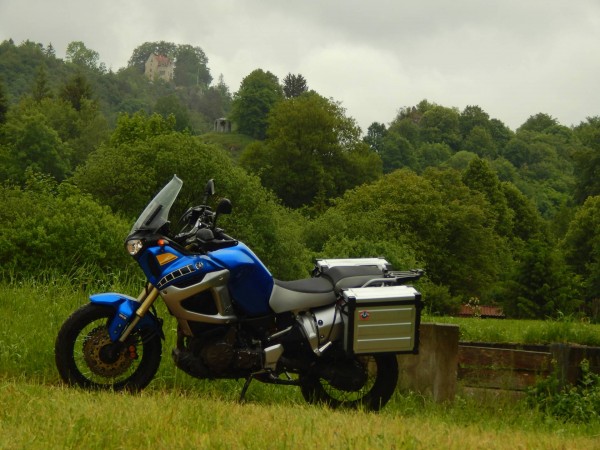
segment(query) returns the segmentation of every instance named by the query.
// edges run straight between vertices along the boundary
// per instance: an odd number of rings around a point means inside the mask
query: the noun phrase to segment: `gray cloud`
[[[0,39],[12,38],[18,43],[26,39],[47,44],[51,42],[62,57],[69,42],[79,40],[100,53],[101,60],[115,71],[125,66],[134,48],[146,41],[162,40],[201,46],[209,58],[209,67],[215,79],[222,73],[231,90],[236,92],[243,77],[258,67],[270,71],[282,79],[288,72],[303,74],[311,88],[340,102],[365,130],[372,121],[391,122],[400,107],[413,105],[425,98],[442,105],[461,108],[474,103],[515,129],[531,115],[541,112],[550,114],[566,125],[576,124],[588,117],[600,114],[600,94],[596,87],[600,74],[600,4],[595,0],[545,0],[487,2],[472,0],[406,2],[350,0],[284,2],[273,0],[223,0],[218,2],[135,0],[121,2],[78,0],[48,0],[44,2],[29,0],[0,0]]]

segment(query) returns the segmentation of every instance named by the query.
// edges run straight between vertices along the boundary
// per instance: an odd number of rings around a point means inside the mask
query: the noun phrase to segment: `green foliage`
[[[423,177],[405,170],[394,172],[369,185],[365,185],[348,192],[336,204],[313,222],[308,229],[307,245],[318,253],[331,244],[343,238],[351,241],[398,242],[397,252],[384,255],[393,262],[406,260],[402,253],[412,254],[417,264],[425,269],[431,281],[449,287],[452,296],[480,294],[486,291],[494,281],[501,269],[506,256],[501,240],[494,232],[485,216],[486,205],[481,196],[470,191],[460,180],[459,174],[452,172],[427,172]],[[377,248],[372,248],[371,256],[376,256]]]
[[[3,145],[3,174],[6,178],[20,182],[24,181],[25,170],[29,168],[51,175],[59,180],[63,180],[70,172],[70,149],[61,139],[58,133],[50,125],[47,119],[40,110],[34,107],[25,107],[19,110],[10,111],[7,118],[7,122],[3,125],[0,141]]]
[[[175,130],[179,131],[190,130],[191,128],[189,111],[187,109],[174,94],[158,99],[154,109],[155,112],[166,118],[170,115],[173,115],[175,122]]]
[[[452,108],[448,108],[436,105],[426,111],[423,115],[419,123],[420,127],[420,138],[422,142],[437,143],[444,143],[448,145],[452,148],[457,149],[461,139],[459,124],[459,112]]]
[[[510,236],[512,233],[512,228],[513,212],[508,207],[507,201],[501,188],[499,179],[489,164],[484,160],[478,158],[471,160],[463,174],[462,177],[462,182],[472,190],[482,193],[490,205],[490,223],[494,223],[495,228],[498,233],[503,236]]]
[[[360,130],[353,119],[347,118],[339,105],[312,92],[282,101],[275,105],[269,116],[268,138],[262,143],[256,143],[247,147],[240,159],[240,163],[249,170],[259,175],[263,184],[268,188],[273,190],[286,205],[296,208],[305,205],[322,206],[325,200],[338,196],[351,187],[376,179],[380,173],[379,157],[360,140]]]
[[[49,86],[47,71],[45,67],[45,64],[41,64],[37,72],[34,85],[32,91],[32,96],[33,100],[39,103],[44,99],[52,96]]]
[[[548,128],[543,132],[532,131],[526,128],[519,131],[506,145],[501,155],[513,164],[517,171],[519,177],[515,182],[528,197],[532,198],[540,212],[546,217],[551,217],[568,201],[574,185],[573,162],[570,156],[579,148],[579,142],[569,133],[554,133],[555,128]]]
[[[461,297],[452,295],[447,286],[435,284],[430,282],[424,282],[419,284],[419,290],[421,293],[425,302],[425,314],[435,316],[436,318],[441,315],[456,315],[460,310],[461,305],[463,302]]]
[[[568,230],[562,245],[567,263],[578,276],[580,276],[583,289],[583,297],[586,304],[587,312],[596,320],[600,319],[600,196],[594,196],[588,198],[581,208],[576,213],[574,219],[570,222]]]
[[[416,171],[419,169],[417,154],[412,143],[393,128],[391,128],[381,139],[378,150],[382,160],[384,172],[388,173],[394,170],[402,168],[409,168]]]
[[[1,78],[0,79],[0,125],[4,123],[6,118],[6,114],[8,110],[8,100],[6,96],[5,88]]]
[[[67,82],[63,87],[60,93],[60,97],[71,104],[74,109],[78,111],[81,109],[83,100],[92,100],[92,88],[86,78],[82,73],[78,73],[69,80]]]
[[[294,74],[288,73],[288,75],[284,78],[282,88],[283,88],[283,92],[286,98],[297,97],[308,91],[306,80],[301,74]]]
[[[235,93],[232,104],[231,118],[237,125],[238,132],[245,134],[257,139],[265,139],[267,130],[267,118],[272,108],[280,101],[284,98],[282,89],[276,76],[270,72],[266,72],[261,69],[256,69],[244,78],[241,83],[239,90]]]
[[[577,149],[573,155],[576,169],[576,185],[574,197],[578,204],[583,204],[588,196],[593,196],[600,195],[600,115],[592,118],[588,118],[586,122],[583,122],[574,129],[575,135],[582,142],[583,146]]]
[[[139,113],[132,116],[121,116],[116,130],[108,143],[101,146],[75,174],[74,179],[78,186],[112,209],[133,219],[140,213],[151,198],[175,173],[185,182],[176,206],[170,215],[174,223],[186,207],[201,201],[205,182],[209,179],[215,179],[219,194],[230,198],[235,208],[232,216],[224,217],[222,225],[226,227],[229,233],[249,245],[277,277],[290,279],[303,276],[308,269],[309,257],[300,240],[300,217],[282,208],[273,195],[268,193],[260,184],[258,179],[247,174],[235,164],[222,149],[202,143],[199,139],[191,135],[179,133],[173,130],[174,122],[157,115],[149,116]]]
[[[93,149],[97,147],[107,136],[108,125],[94,102],[82,100],[79,111],[75,110],[69,103],[59,98],[46,97],[36,101],[32,98],[26,97],[9,111],[6,122],[0,133],[0,144],[3,148],[4,163],[0,172],[4,177],[20,183],[24,182],[24,174],[27,167],[49,174],[61,181],[71,174],[72,170],[82,163]]]
[[[382,141],[385,136],[387,132],[386,126],[382,123],[374,122],[368,127],[366,136],[363,138],[364,142],[370,146],[375,152],[380,152]]]
[[[5,243],[0,250],[0,257],[3,261],[1,277],[27,278],[39,275],[45,271],[52,271],[58,274],[69,274],[78,267],[95,267],[101,270],[125,269],[131,261],[123,248],[123,241],[128,229],[128,224],[112,214],[108,208],[100,206],[88,196],[84,195],[73,186],[67,183],[58,184],[49,178],[30,172],[26,187],[22,189],[17,187],[5,186],[0,187],[0,236]]]
[[[66,60],[74,64],[87,69],[101,72],[105,72],[105,67],[103,63],[99,63],[99,53],[91,49],[88,49],[82,41],[73,41],[68,44],[66,51]]]
[[[578,293],[574,285],[572,276],[567,269],[559,253],[547,243],[533,239],[527,243],[520,256],[520,260],[514,269],[514,273],[504,302],[505,312],[513,317],[530,318],[556,317],[559,313],[568,314],[575,312],[579,306]]]
[[[554,118],[546,114],[542,113],[537,114],[529,117],[517,130],[517,132],[526,130],[531,131],[542,133],[546,131],[547,129],[558,125],[558,121]]]
[[[586,423],[597,421],[600,417],[600,375],[590,372],[589,361],[583,360],[580,365],[581,373],[581,381],[575,386],[561,386],[556,376],[549,377],[540,381],[528,391],[528,400],[530,405],[537,408],[549,416],[555,417],[565,422]]]
[[[178,45],[175,52],[176,62],[174,73],[174,81],[177,86],[199,86],[197,85],[207,86],[211,83],[212,77],[207,66],[208,62],[208,58],[204,52],[200,47],[196,47],[187,45]]]

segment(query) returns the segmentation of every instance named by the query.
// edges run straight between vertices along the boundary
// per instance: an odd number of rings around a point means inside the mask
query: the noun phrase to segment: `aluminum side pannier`
[[[343,294],[345,304],[342,310],[344,325],[344,347],[347,353],[366,354],[386,352],[418,354],[420,316],[422,307],[421,294],[412,286],[399,285],[397,286],[371,287],[344,289]]]

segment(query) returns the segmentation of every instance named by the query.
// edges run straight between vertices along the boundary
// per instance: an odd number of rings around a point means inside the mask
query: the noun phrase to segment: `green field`
[[[72,310],[86,302],[86,294],[72,289],[67,283],[53,280],[40,284],[32,282],[0,285],[0,313],[5,322],[0,333],[0,448],[86,448],[261,448],[486,448],[600,448],[600,422],[596,420],[583,424],[558,421],[508,396],[474,396],[461,391],[452,404],[435,404],[430,399],[414,393],[397,392],[382,412],[376,414],[357,411],[334,411],[306,404],[296,388],[252,384],[243,405],[237,400],[243,381],[204,382],[196,380],[176,370],[169,356],[175,326],[173,320],[166,320],[165,329],[167,335],[162,364],[157,377],[146,390],[139,394],[88,392],[62,386],[54,366],[53,345],[59,327]],[[516,331],[549,326],[543,322],[488,321],[472,320],[459,322],[464,333],[475,333],[476,327],[496,327],[497,333],[486,332],[490,336],[506,336],[507,340],[520,339]],[[599,327],[564,320],[570,330],[586,329],[586,334],[599,334]],[[109,289],[136,294],[116,284]],[[164,308],[158,310],[166,318]]]

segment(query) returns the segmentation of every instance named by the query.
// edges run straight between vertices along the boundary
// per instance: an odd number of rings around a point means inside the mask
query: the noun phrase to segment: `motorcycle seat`
[[[330,280],[318,278],[309,278],[292,281],[286,281],[274,280],[274,284],[269,303],[274,312],[279,313],[291,311],[300,311],[309,309],[334,303],[336,300],[336,295]]]
[[[383,276],[383,272],[375,266],[359,266],[345,267],[337,266],[322,272],[319,277],[290,281],[275,280],[269,303],[272,309],[277,313],[292,311],[300,311],[331,304],[337,300],[337,292],[344,288],[359,287],[374,278],[379,278]]]
[[[335,266],[320,273],[320,278],[324,278],[329,280],[333,286],[335,291],[338,292],[342,289],[353,288],[360,287],[373,278],[380,278],[384,276],[383,270],[376,266]]]

